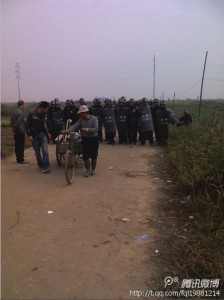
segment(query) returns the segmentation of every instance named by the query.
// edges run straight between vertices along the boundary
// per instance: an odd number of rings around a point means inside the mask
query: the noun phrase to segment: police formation
[[[138,144],[144,146],[147,142],[152,146],[160,145],[166,147],[169,134],[169,124],[175,123],[172,113],[167,109],[165,103],[156,99],[154,101],[150,101],[145,98],[138,100],[131,99],[127,101],[124,96],[117,101],[106,98],[103,103],[100,99],[96,98],[93,101],[93,105],[89,107],[90,114],[95,116],[98,121],[98,138],[101,143],[104,141],[111,145],[115,145],[115,137],[118,136],[118,143],[125,145],[127,144],[134,145]],[[71,120],[71,124],[75,124],[79,117],[77,113],[81,105],[88,105],[83,98],[81,98],[78,105],[71,100],[67,100],[64,109],[61,108],[58,99],[51,101],[48,113],[48,118],[51,124],[51,133],[53,141],[63,128],[63,124],[66,124],[66,120]]]

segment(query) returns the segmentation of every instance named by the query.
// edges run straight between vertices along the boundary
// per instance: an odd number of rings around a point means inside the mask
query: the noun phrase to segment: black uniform
[[[185,111],[184,114],[180,119],[181,124],[185,126],[189,126],[192,122],[192,118],[189,112]]]
[[[127,125],[128,129],[128,142],[131,144],[136,144],[137,140],[137,134],[138,128],[136,114],[136,109],[134,105],[133,106],[129,106],[129,113]]]
[[[114,108],[110,106],[105,106],[103,110],[103,122],[105,129],[105,134],[108,139],[110,145],[111,144],[115,144],[114,137],[115,139],[116,129],[115,112]]]
[[[73,106],[66,106],[63,111],[63,120],[66,124],[67,120],[71,119],[72,121],[72,125],[76,123],[77,122],[79,118],[77,114],[78,110],[79,109]]]
[[[138,126],[139,130],[140,138],[141,145],[145,145],[145,141],[148,139],[150,144],[153,145],[153,123],[151,114],[151,110],[149,106],[150,105],[143,105],[136,109],[136,114],[138,121]]]
[[[159,104],[157,105],[153,105],[155,106],[151,107],[151,111],[153,123],[155,138],[158,144],[159,144],[159,134],[158,129],[157,116],[157,112],[161,109],[159,105]]]
[[[63,127],[59,129],[58,126],[56,118],[55,120],[55,115],[59,115],[61,110],[61,108],[59,107],[51,106],[48,111],[48,121],[50,122],[51,126],[51,133],[53,141],[55,140],[55,139],[58,135],[61,129],[62,131]]]
[[[165,146],[167,145],[167,141],[169,136],[169,128],[168,126],[171,121],[170,112],[164,107],[157,111],[157,116],[158,134],[158,143],[161,145]]]
[[[128,123],[129,111],[128,107],[122,106],[118,106],[115,111],[116,119],[117,131],[118,129],[119,143],[122,144],[126,144],[127,142],[127,136],[128,130],[127,132],[128,127]]]

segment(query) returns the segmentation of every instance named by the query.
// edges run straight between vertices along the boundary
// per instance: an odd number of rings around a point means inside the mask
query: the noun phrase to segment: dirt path
[[[38,170],[32,148],[26,150],[26,159],[31,163],[27,165],[17,165],[14,156],[2,162],[2,298],[21,299],[124,299],[130,298],[130,290],[142,290],[147,289],[147,284],[157,271],[149,257],[148,243],[158,238],[147,222],[147,218],[153,215],[152,205],[161,195],[159,188],[161,182],[153,177],[153,157],[161,154],[161,150],[149,146],[139,147],[101,145],[97,169],[97,175],[87,178],[83,178],[84,168],[81,160],[76,171],[74,183],[68,187],[64,175],[64,169],[57,167],[55,157],[55,145],[50,145],[49,149],[51,161],[52,174],[43,174]],[[145,234],[149,234],[148,238],[144,240],[137,239]],[[121,221],[125,217],[129,221]],[[53,210],[53,215],[47,212]]]

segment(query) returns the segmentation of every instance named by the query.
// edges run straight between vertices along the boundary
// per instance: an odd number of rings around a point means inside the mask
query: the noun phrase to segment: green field
[[[209,101],[202,101],[200,118],[201,120],[206,119],[212,115],[212,114],[216,113],[217,117],[224,123],[224,101],[220,101],[213,100]],[[197,101],[175,101],[173,106],[173,103],[168,103],[167,107],[175,112],[179,118],[183,114],[184,110],[188,110],[192,115],[193,119],[196,120],[199,118],[199,102]]]

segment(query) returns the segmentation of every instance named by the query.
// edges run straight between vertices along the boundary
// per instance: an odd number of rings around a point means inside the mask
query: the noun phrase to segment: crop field
[[[206,119],[215,113],[220,120],[220,121],[224,123],[224,101],[219,101],[213,100],[211,101],[202,101],[200,117],[201,120]],[[167,107],[172,110],[179,116],[183,115],[184,110],[188,110],[192,115],[193,119],[196,120],[199,118],[199,102],[197,101],[175,101],[173,106],[173,103],[168,103]]]

